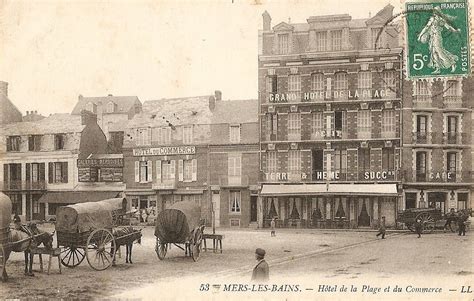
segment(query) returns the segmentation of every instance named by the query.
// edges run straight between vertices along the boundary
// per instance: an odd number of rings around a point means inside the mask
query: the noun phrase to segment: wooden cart
[[[156,243],[155,250],[159,259],[162,260],[165,258],[169,244],[173,244],[184,251],[192,257],[194,261],[198,261],[202,248],[202,239],[204,228],[200,216],[200,207],[193,202],[186,201],[184,202],[177,202],[170,208],[163,211],[158,214],[155,225],[155,229]]]
[[[432,208],[412,208],[398,213],[398,221],[404,223],[410,231],[415,232],[415,224],[416,220],[420,220],[423,226],[422,231],[424,232],[431,233],[435,228],[436,222],[441,219],[442,215],[440,209]]]
[[[61,263],[67,267],[73,268],[79,265],[86,257],[90,266],[96,270],[104,270],[111,266],[115,257],[115,251],[119,245],[138,240],[141,236],[141,232],[138,230],[122,236],[113,236],[113,230],[118,225],[121,210],[126,211],[126,199],[122,198],[116,198],[95,202],[81,203],[67,206],[59,207],[57,211],[57,220],[56,224],[57,242],[58,247],[63,247],[64,249],[61,253]]]

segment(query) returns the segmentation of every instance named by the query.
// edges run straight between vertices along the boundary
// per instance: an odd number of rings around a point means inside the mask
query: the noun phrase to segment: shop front
[[[386,216],[386,226],[395,226],[398,194],[396,184],[284,184],[276,185],[264,184],[261,193],[262,206],[260,214],[263,222],[263,227],[269,227],[272,218],[276,218],[277,227],[292,228],[361,228],[365,227],[374,228],[378,226],[381,217]]]

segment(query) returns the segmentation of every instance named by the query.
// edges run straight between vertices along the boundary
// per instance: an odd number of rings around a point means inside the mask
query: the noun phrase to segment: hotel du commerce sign
[[[365,99],[370,98],[382,98],[389,97],[394,94],[394,91],[390,89],[361,89],[357,90],[333,90],[299,93],[292,92],[288,93],[270,93],[268,96],[268,101],[271,103],[281,103],[299,101],[305,102],[323,100],[332,98],[337,99],[357,99],[361,98]]]
[[[137,149],[133,149],[133,156],[156,156],[177,155],[191,155],[196,153],[196,147],[194,146],[170,146],[168,147],[143,148]]]

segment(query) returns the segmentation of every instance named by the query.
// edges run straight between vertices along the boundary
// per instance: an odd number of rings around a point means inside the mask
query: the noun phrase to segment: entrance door
[[[368,213],[368,210],[367,205],[368,207],[370,203],[368,199],[361,198],[360,200],[359,198],[359,206],[361,206],[360,211],[360,213],[358,217],[358,226],[361,227],[369,227],[370,225],[370,217]]]
[[[214,211],[214,215],[215,225],[216,227],[220,227],[220,194],[218,193],[213,193],[212,196],[213,207]]]
[[[251,196],[250,203],[250,222],[257,222],[257,196]]]
[[[37,195],[35,194],[31,196],[32,201],[33,215],[33,220],[44,220],[45,218],[45,204],[39,202],[40,195]]]

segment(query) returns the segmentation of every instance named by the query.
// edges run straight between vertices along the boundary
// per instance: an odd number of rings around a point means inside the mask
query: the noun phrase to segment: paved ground
[[[384,240],[374,240],[374,232],[356,232],[309,230],[279,230],[276,237],[272,238],[268,231],[248,230],[217,230],[224,235],[224,254],[203,253],[198,263],[184,257],[184,252],[173,246],[163,262],[158,259],[154,250],[155,240],[151,226],[143,230],[144,237],[141,245],[134,245],[133,254],[134,265],[124,264],[124,258],[118,259],[118,265],[102,272],[96,272],[89,267],[86,261],[74,269],[63,268],[63,275],[58,275],[57,262],[53,266],[53,273],[48,275],[37,272],[35,277],[23,276],[23,254],[13,253],[7,265],[10,281],[0,285],[0,296],[7,298],[45,297],[66,298],[90,298],[116,296],[127,298],[143,297],[143,294],[151,294],[154,300],[166,293],[177,293],[169,289],[176,283],[181,283],[180,289],[192,295],[198,293],[200,284],[211,283],[211,289],[217,290],[212,284],[236,281],[245,282],[249,280],[251,270],[255,262],[254,251],[256,247],[266,248],[268,254],[267,259],[270,264],[272,281],[280,281],[284,283],[298,283],[306,288],[317,290],[320,284],[349,283],[361,283],[367,280],[399,281],[400,279],[429,280],[472,282],[473,265],[471,232],[464,238],[451,233],[426,235],[417,240],[416,235],[395,233],[390,235]],[[182,285],[186,280],[199,280],[187,285]],[[316,280],[305,284],[309,277]]]

